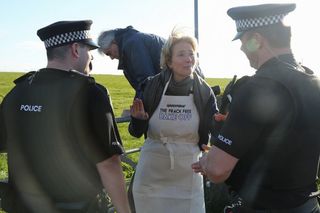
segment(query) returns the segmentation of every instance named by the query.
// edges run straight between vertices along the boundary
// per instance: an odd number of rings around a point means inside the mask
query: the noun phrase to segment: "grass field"
[[[127,81],[124,76],[112,75],[94,75],[97,82],[107,87],[111,96],[114,110],[116,117],[120,117],[123,109],[128,109],[133,101],[134,91],[131,87]],[[143,137],[138,139],[131,136],[130,135],[127,130],[128,126],[128,123],[122,123],[118,125],[121,137],[124,144],[125,149],[127,150],[140,147],[143,143]],[[7,94],[14,85],[13,80],[24,74],[22,73],[18,73],[0,72],[0,102],[2,102],[3,97]],[[6,178],[7,176],[6,154],[0,154],[0,179]],[[218,79],[208,78],[207,81],[211,86],[220,85],[223,91],[225,85],[231,80],[229,79]],[[130,155],[130,156],[134,161],[138,161],[139,154],[138,153]]]

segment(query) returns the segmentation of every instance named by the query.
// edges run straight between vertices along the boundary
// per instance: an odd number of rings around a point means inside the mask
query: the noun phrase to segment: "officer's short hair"
[[[62,46],[54,48],[47,49],[47,58],[48,60],[59,59],[64,59],[66,57],[67,53],[67,52],[69,48],[66,44],[65,46]]]
[[[267,26],[262,28],[257,28],[247,32],[249,33],[248,37],[250,38],[250,34],[257,33],[258,33],[264,37],[268,42],[271,47],[275,47],[280,48],[290,47],[291,39],[291,28],[292,27],[283,25],[283,23],[279,22],[279,23],[272,25]]]

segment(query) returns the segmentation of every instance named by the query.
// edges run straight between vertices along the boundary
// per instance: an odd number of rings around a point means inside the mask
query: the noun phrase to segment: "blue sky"
[[[89,19],[93,20],[92,31],[92,36],[96,39],[101,31],[130,25],[143,32],[157,34],[166,38],[175,25],[187,27],[192,31],[194,26],[194,0],[92,0],[88,1],[74,0],[56,0],[52,1],[34,0],[23,1],[19,0],[1,1],[0,38],[2,42],[0,54],[0,71],[27,71],[36,70],[46,66],[45,48],[35,33],[38,29],[57,21],[68,20]],[[206,77],[232,77],[235,73],[239,76],[253,74],[254,70],[250,66],[245,56],[240,50],[240,41],[230,42],[235,33],[235,24],[226,14],[227,9],[234,6],[251,4],[293,2],[291,1],[240,0],[199,0],[199,54],[200,65]],[[320,72],[319,52],[320,44],[318,29],[320,17],[320,13],[315,5],[317,1],[307,0],[297,0],[297,9],[288,16],[293,32],[292,44],[297,59],[316,71]],[[108,57],[100,55],[94,50],[93,73],[122,74],[122,70],[117,70],[117,60],[111,61]]]

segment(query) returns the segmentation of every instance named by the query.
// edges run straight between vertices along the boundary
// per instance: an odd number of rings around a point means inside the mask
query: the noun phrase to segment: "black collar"
[[[261,72],[265,70],[269,70],[270,68],[279,67],[285,67],[289,69],[299,70],[301,69],[301,65],[296,61],[293,55],[294,54],[284,54],[272,58],[265,62],[256,72],[257,73]]]

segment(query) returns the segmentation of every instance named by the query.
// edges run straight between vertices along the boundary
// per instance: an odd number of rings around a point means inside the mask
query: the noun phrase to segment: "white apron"
[[[168,96],[164,95],[170,81],[170,79],[166,85],[160,102],[156,110],[149,121],[148,136],[142,148],[133,184],[133,196],[137,213],[204,213],[205,211],[203,184],[202,176],[193,172],[191,168],[191,164],[197,161],[201,154],[198,145],[199,137],[198,133],[199,123],[199,115],[193,100],[193,95],[185,96]]]

